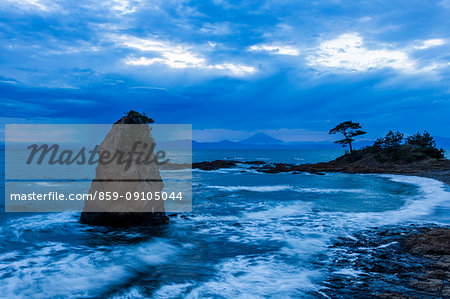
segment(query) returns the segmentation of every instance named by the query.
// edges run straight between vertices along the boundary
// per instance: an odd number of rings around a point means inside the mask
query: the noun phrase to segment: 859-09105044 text
[[[182,200],[183,196],[182,192],[126,192],[122,194],[118,192],[100,192],[96,191],[88,194],[74,193],[66,194],[58,192],[38,193],[34,192],[30,193],[14,193],[10,194],[10,201],[64,201],[68,200],[73,201],[90,201],[94,200],[107,201],[126,200],[130,201],[135,200],[153,200],[157,201],[162,200],[164,201],[169,200],[175,201],[176,200]]]

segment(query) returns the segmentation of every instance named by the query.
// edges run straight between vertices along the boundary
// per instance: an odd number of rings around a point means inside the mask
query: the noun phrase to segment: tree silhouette
[[[335,141],[335,143],[340,144],[344,147],[347,145],[349,146],[350,153],[353,153],[352,143],[355,139],[354,140],[355,137],[360,136],[366,134],[366,132],[361,130],[361,124],[350,121],[346,121],[339,124],[334,128],[329,131],[329,134],[334,134],[339,133],[343,134],[345,138],[341,140]]]
[[[144,111],[142,114],[133,110],[128,111],[130,112],[125,112],[126,117],[129,122],[137,124],[147,124],[154,123],[154,121],[153,119],[148,117]]]
[[[397,147],[401,145],[404,138],[404,134],[398,131],[394,132],[391,129],[386,135],[385,137],[381,138],[377,138],[375,142],[374,141],[374,146],[380,148],[390,148]]]
[[[410,136],[406,138],[406,144],[408,144],[425,148],[436,148],[436,144],[434,139],[429,132],[425,130],[423,134],[419,132]]]

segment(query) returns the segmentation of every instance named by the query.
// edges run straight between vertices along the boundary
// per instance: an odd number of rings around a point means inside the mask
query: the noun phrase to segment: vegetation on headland
[[[395,132],[391,130],[383,138],[377,138],[373,145],[356,150],[352,149],[351,143],[354,141],[354,137],[365,134],[365,132],[360,130],[361,126],[357,123],[349,121],[341,123],[330,131],[330,135],[340,131],[346,138],[335,142],[340,143],[344,146],[348,145],[350,150],[347,154],[343,156],[348,162],[352,162],[360,160],[364,158],[372,158],[381,163],[392,163],[401,164],[412,163],[427,159],[444,159],[444,148],[438,148],[434,139],[429,132],[425,131],[423,133],[419,132],[405,138],[404,134],[398,131]]]
[[[405,138],[403,133],[390,131],[385,137],[377,139],[373,145],[347,153],[331,161],[312,164],[302,164],[298,165],[285,163],[273,163],[261,161],[242,161],[224,160],[208,161],[193,163],[192,168],[207,170],[212,170],[235,167],[241,165],[247,165],[247,168],[260,172],[269,173],[275,173],[288,172],[293,173],[308,172],[318,174],[323,174],[327,172],[362,173],[379,173],[410,174],[428,177],[440,180],[450,184],[450,160],[444,159],[444,150],[437,148],[434,138],[426,131],[423,133],[418,133]],[[335,127],[336,131],[342,133],[343,129],[348,128],[351,130],[359,130],[359,124],[347,121],[344,125]],[[354,137],[363,135],[361,134],[355,135],[346,131],[347,136],[340,143],[344,146],[350,145]],[[179,169],[190,165],[166,165],[166,167],[173,169]]]
[[[312,164],[302,164],[274,163],[262,161],[242,161],[226,160],[206,161],[189,164],[170,164],[164,165],[164,169],[181,169],[190,167],[203,170],[213,170],[236,167],[243,165],[255,171],[267,173],[274,173],[289,172],[293,173],[308,172],[318,174],[322,174],[326,172],[363,173],[386,173],[419,175],[436,179],[450,184],[450,160],[444,158],[444,150],[437,147],[434,139],[427,131],[406,137],[400,132],[390,131],[385,137],[379,138],[372,145],[349,152],[331,161]],[[359,123],[346,122],[341,126],[337,126],[335,131],[342,133],[342,129],[359,130]],[[340,143],[344,146],[350,145],[354,138],[363,134],[355,135],[346,131],[347,136]]]

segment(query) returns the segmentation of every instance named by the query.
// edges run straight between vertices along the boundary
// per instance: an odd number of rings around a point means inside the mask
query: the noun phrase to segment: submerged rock
[[[132,212],[128,213],[114,212],[85,212],[83,211],[80,218],[80,221],[85,224],[107,226],[121,227],[125,226],[148,225],[152,225],[154,226],[168,224],[169,222],[169,218],[163,212],[147,213]]]
[[[128,166],[124,163],[115,162],[107,163],[98,163],[96,170],[96,178],[92,181],[89,193],[96,199],[86,201],[80,219],[82,223],[94,225],[115,226],[146,225],[155,225],[168,224],[169,218],[165,215],[164,200],[135,200],[127,200],[132,196],[157,192],[161,192],[164,187],[163,181],[160,174],[157,162],[147,164],[137,162],[138,155],[133,154]],[[129,157],[128,153],[133,152],[133,147],[140,146],[139,150],[145,152],[150,161],[155,157],[152,146],[154,142],[150,134],[150,127],[146,124],[152,120],[131,110],[128,115],[116,122],[99,147],[99,157],[108,152],[111,154],[123,152]],[[108,194],[117,200],[107,200]]]
[[[194,169],[207,170],[215,170],[227,168],[230,168],[243,165],[255,165],[259,166],[261,165],[265,165],[268,163],[261,161],[245,161],[225,160],[216,160],[212,161],[207,161],[192,163],[192,168]]]
[[[217,160],[213,161],[209,161],[194,163],[192,164],[192,168],[203,170],[215,170],[224,168],[228,168],[235,167],[237,163],[240,163],[238,161],[226,160]]]

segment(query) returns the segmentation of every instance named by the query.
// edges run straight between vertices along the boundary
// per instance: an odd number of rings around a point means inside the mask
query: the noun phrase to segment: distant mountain
[[[198,142],[194,140],[192,143],[192,148],[195,149],[238,149],[242,148],[239,143],[230,141],[229,140],[225,140],[218,142]]]
[[[192,141],[192,148],[195,149],[295,149],[318,150],[329,150],[327,149],[344,150],[341,146],[331,141],[312,141],[290,142],[283,142],[283,141],[272,137],[264,133],[260,132],[255,134],[250,137],[237,142],[228,140],[224,140],[217,142],[202,142]],[[159,148],[182,149],[189,148],[191,141],[189,140],[178,140],[176,141],[162,142],[158,143]],[[450,150],[450,138],[446,137],[436,136],[435,138],[438,148],[442,147],[447,150]],[[353,143],[354,148],[356,149],[371,145],[373,144],[374,140],[358,140]]]
[[[238,143],[247,144],[279,144],[284,143],[284,142],[278,139],[272,137],[264,133],[260,132],[253,135],[252,136],[241,141]]]
[[[218,142],[201,142],[193,141],[192,145],[194,149],[340,149],[341,147],[331,142],[326,141],[322,142],[284,142],[281,140],[272,137],[264,133],[257,133],[250,137],[238,142],[228,141],[230,140],[225,140]]]

